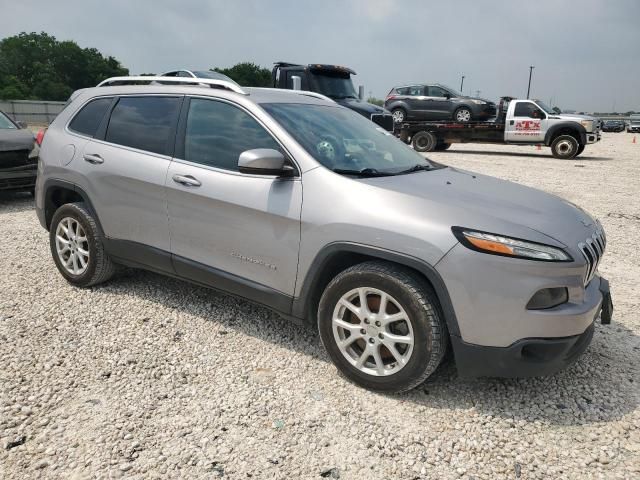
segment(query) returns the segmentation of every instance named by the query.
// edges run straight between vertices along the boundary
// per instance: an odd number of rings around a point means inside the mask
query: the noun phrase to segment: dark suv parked
[[[468,97],[448,87],[438,84],[415,84],[392,88],[385,100],[385,108],[391,111],[395,122],[399,123],[409,120],[452,120],[463,123],[475,120],[483,120],[496,115],[496,104],[486,99]]]

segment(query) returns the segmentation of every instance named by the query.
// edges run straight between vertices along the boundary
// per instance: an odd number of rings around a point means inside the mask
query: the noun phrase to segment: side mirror
[[[22,121],[17,121],[15,122],[20,129],[26,129],[28,126],[26,122]]]
[[[242,173],[262,175],[287,176],[293,175],[294,171],[293,167],[285,164],[285,158],[281,152],[273,149],[251,149],[241,153],[238,160],[239,171]]]

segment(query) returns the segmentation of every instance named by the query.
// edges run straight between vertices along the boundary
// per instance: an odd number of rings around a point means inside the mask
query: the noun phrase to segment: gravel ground
[[[640,263],[637,239],[640,235],[640,144],[631,144],[632,134],[606,134],[601,144],[588,147],[582,158],[562,162],[533,147],[466,145],[430,155],[435,160],[545,189],[580,204],[602,219],[610,243],[600,271],[610,279],[616,308],[612,326],[598,326],[592,346],[577,364],[553,377],[521,380],[460,380],[451,364],[422,388],[400,396],[386,396],[359,389],[341,378],[326,357],[316,332],[273,317],[263,308],[189,284],[140,271],[126,273],[107,285],[87,290],[73,289],[61,278],[50,257],[46,232],[38,224],[29,195],[0,195],[0,478],[157,478],[165,476],[191,478],[340,478],[345,479],[490,478],[640,478],[640,301],[639,297]]]

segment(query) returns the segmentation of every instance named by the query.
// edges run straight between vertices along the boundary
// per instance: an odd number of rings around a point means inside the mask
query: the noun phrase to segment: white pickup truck
[[[550,147],[554,158],[570,159],[582,153],[586,145],[598,142],[601,137],[601,121],[591,116],[556,113],[539,100],[526,100],[502,97],[499,105],[497,117],[488,121],[463,123],[443,122],[404,122],[396,127],[396,132],[402,140],[413,145],[415,150],[422,152],[445,150],[453,143],[485,143],[531,145],[545,145]]]

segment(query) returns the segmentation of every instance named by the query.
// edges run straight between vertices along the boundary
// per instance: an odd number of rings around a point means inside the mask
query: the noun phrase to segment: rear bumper
[[[507,347],[492,347],[465,343],[461,338],[452,335],[451,339],[457,368],[460,376],[465,377],[529,377],[549,375],[557,372],[567,367],[577,360],[585,351],[593,339],[595,319],[601,314],[602,324],[610,323],[613,306],[612,306],[608,282],[603,279],[599,287],[603,301],[600,302],[592,321],[582,334],[558,338],[529,338],[520,340]]]
[[[37,163],[20,167],[16,167],[0,170],[0,190],[28,190],[34,188],[37,176]]]

